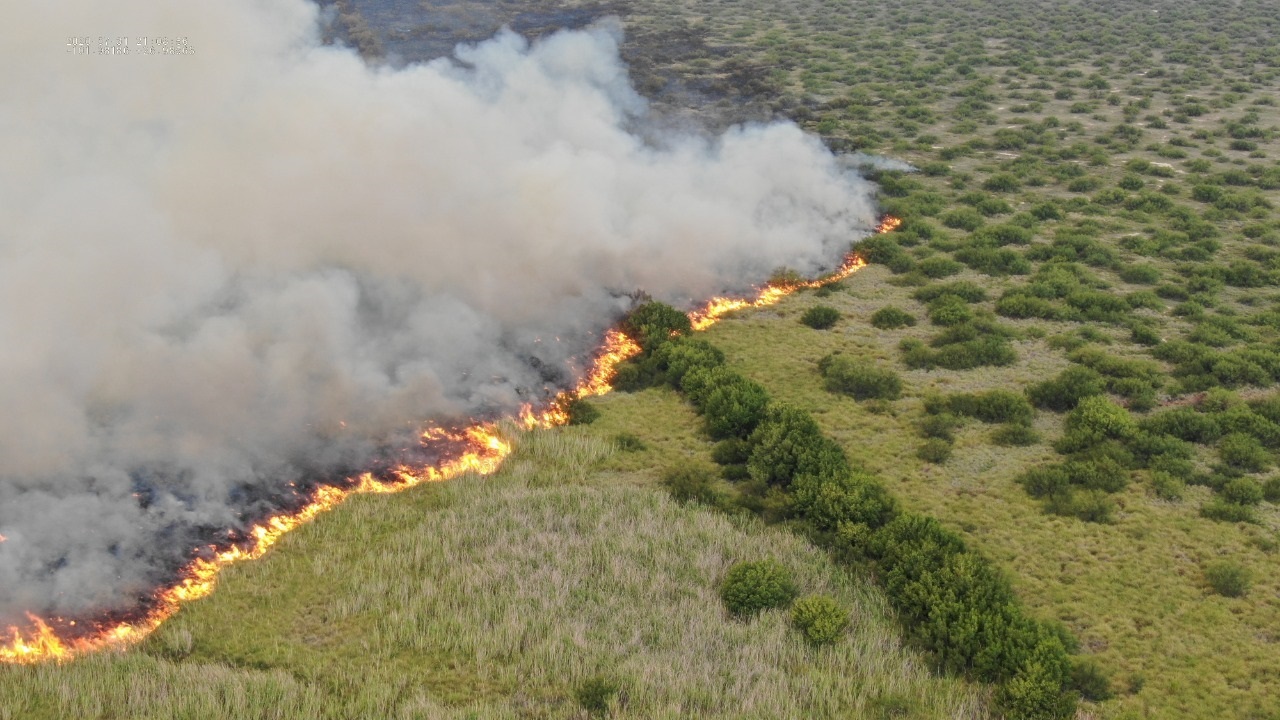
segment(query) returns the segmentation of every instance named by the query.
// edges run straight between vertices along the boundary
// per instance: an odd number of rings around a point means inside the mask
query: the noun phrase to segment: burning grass
[[[397,497],[361,496],[284,538],[266,558],[226,569],[218,593],[189,605],[134,652],[101,654],[69,665],[0,666],[0,718],[182,716],[310,718],[347,717],[579,717],[572,691],[578,681],[602,673],[619,680],[627,698],[616,717],[810,717],[902,707],[914,718],[981,718],[974,691],[959,681],[933,678],[916,655],[901,648],[884,599],[874,587],[846,575],[805,541],[789,533],[674,503],[661,491],[618,483],[608,469],[623,452],[596,426],[517,435],[513,457],[499,473],[414,489]],[[772,556],[788,566],[804,591],[830,594],[852,611],[852,634],[834,646],[815,650],[791,628],[786,612],[768,612],[749,624],[727,618],[718,597],[719,582],[729,564]]]

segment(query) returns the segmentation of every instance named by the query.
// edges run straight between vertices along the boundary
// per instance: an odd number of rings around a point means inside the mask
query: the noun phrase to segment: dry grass
[[[662,492],[598,476],[618,453],[610,439],[570,429],[525,435],[505,471],[490,479],[468,478],[395,496],[361,496],[288,537],[262,561],[228,569],[215,595],[188,606],[138,651],[56,666],[0,667],[0,718],[215,717],[582,717],[571,692],[582,679],[601,673],[618,679],[623,688],[615,717],[868,717],[900,707],[910,718],[983,718],[976,692],[960,681],[934,678],[915,654],[902,648],[884,600],[875,588],[850,577],[799,537],[742,520],[675,504]],[[813,649],[791,628],[786,612],[773,610],[748,623],[728,618],[718,598],[718,582],[729,564],[773,556],[789,568],[803,591],[832,594],[852,611],[849,635],[832,647]]]

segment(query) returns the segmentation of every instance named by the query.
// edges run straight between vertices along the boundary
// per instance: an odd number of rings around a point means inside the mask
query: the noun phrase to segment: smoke
[[[843,166],[863,170],[873,170],[910,172],[918,172],[918,168],[904,161],[895,158],[865,153],[860,151],[854,153],[842,155],[838,159]]]
[[[710,140],[684,136],[642,141],[646,110],[618,58],[616,25],[557,34],[531,47],[511,32],[457,51],[457,57],[399,69],[367,67],[353,52],[319,43],[317,8],[303,0],[228,0],[216,3],[94,2],[79,0],[11,8],[0,37],[0,378],[0,602],[0,625],[26,611],[70,614],[132,607],[215,528],[233,528],[271,508],[293,483],[357,469],[405,444],[423,420],[507,411],[568,382],[635,288],[678,304],[759,281],[782,264],[809,274],[831,265],[875,222],[868,188],[811,138],[789,124],[737,128]],[[68,53],[67,39],[82,33],[127,37],[136,50],[121,57]],[[138,36],[185,35],[194,55],[137,54]]]

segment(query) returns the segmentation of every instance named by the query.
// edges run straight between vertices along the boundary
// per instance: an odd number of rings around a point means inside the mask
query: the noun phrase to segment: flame
[[[443,481],[468,473],[492,475],[514,448],[502,435],[496,422],[483,422],[461,429],[430,427],[421,434],[423,443],[464,448],[457,456],[434,466],[412,467],[402,466],[392,470],[393,481],[380,480],[368,472],[352,479],[350,486],[320,486],[302,508],[263,520],[249,529],[247,541],[227,549],[209,548],[210,556],[198,558],[187,566],[176,583],[156,593],[147,613],[139,619],[91,624],[88,629],[77,627],[77,621],[57,617],[46,619],[29,613],[27,628],[8,627],[8,641],[0,634],[0,663],[28,663],[65,660],[93,651],[124,648],[141,640],[179,610],[182,604],[207,596],[214,590],[218,573],[229,564],[262,557],[285,534],[358,493],[394,493],[427,482]],[[545,409],[535,410],[531,403],[521,407],[517,423],[526,429],[549,428],[568,423],[567,405],[574,400],[606,394],[612,390],[611,384],[617,365],[640,352],[639,344],[618,330],[608,331],[589,373],[574,389],[562,392]],[[866,265],[864,260],[851,251],[838,270],[820,279],[766,285],[755,299],[714,298],[702,309],[688,313],[695,331],[707,328],[728,312],[744,308],[770,306],[799,289],[814,288],[846,278]],[[886,215],[875,231],[886,234],[901,225],[901,219]]]
[[[703,309],[688,313],[694,330],[702,330],[712,325],[729,312],[750,307],[764,307],[774,305],[782,299],[800,289],[819,287],[846,278],[866,265],[865,260],[851,251],[846,257],[839,269],[832,273],[816,280],[771,284],[764,287],[755,299],[741,299],[718,297],[711,299]]]
[[[903,219],[890,215],[885,215],[875,229],[875,233],[882,234],[895,230],[902,225]]]
[[[285,534],[339,504],[352,495],[362,493],[393,493],[426,482],[442,481],[470,472],[483,475],[494,473],[512,449],[511,444],[501,437],[496,423],[482,423],[457,431],[429,427],[423,434],[424,442],[461,444],[464,450],[459,456],[437,465],[418,468],[402,467],[393,470],[394,482],[383,482],[368,473],[358,476],[349,487],[323,486],[317,489],[307,504],[295,511],[266,519],[248,530],[248,543],[219,551],[215,547],[211,558],[198,558],[188,565],[179,581],[156,594],[150,610],[141,619],[98,625],[82,636],[75,631],[76,622],[60,618],[44,619],[28,613],[30,626],[24,629],[8,627],[9,640],[0,645],[0,662],[35,662],[66,659],[92,651],[124,647],[140,640],[177,612],[182,604],[207,596],[213,591],[218,573],[231,563],[259,558]],[[59,633],[50,622],[65,630]]]

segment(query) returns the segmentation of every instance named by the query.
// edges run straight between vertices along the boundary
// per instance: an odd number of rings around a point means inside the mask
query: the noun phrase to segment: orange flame
[[[890,215],[885,215],[875,229],[875,233],[882,234],[895,230],[902,225],[903,219]]]
[[[694,330],[702,330],[712,325],[729,312],[750,307],[764,307],[774,305],[782,299],[800,289],[814,288],[844,279],[866,265],[865,261],[855,253],[850,252],[838,270],[822,278],[815,280],[766,285],[755,299],[740,299],[720,297],[712,298],[703,309],[689,313]]]
[[[290,530],[306,523],[357,493],[394,493],[423,483],[447,480],[469,472],[481,475],[493,474],[512,450],[512,445],[502,437],[497,424],[486,421],[457,431],[433,426],[422,433],[422,441],[458,444],[466,449],[462,454],[437,466],[399,467],[392,472],[397,481],[385,482],[368,473],[358,476],[350,487],[320,486],[307,504],[300,509],[266,519],[249,529],[250,542],[192,561],[175,584],[156,593],[151,609],[140,619],[95,625],[89,632],[80,631],[74,620],[46,619],[28,613],[28,628],[8,627],[8,644],[0,635],[0,663],[27,663],[65,660],[91,651],[119,649],[140,641],[180,609],[182,604],[212,594],[219,571],[231,563],[259,558]],[[530,403],[520,408],[519,424],[528,429],[556,427],[568,423],[567,405],[574,400],[606,394],[612,390],[611,384],[617,365],[640,352],[639,345],[619,330],[609,331],[589,373],[576,388],[560,393],[546,409],[536,412]],[[771,306],[798,289],[813,288],[846,278],[866,264],[852,251],[837,271],[821,279],[765,286],[754,300],[714,298],[701,310],[688,313],[695,330],[705,329],[727,313],[741,308]],[[902,220],[887,215],[875,230],[882,234],[900,226]]]

